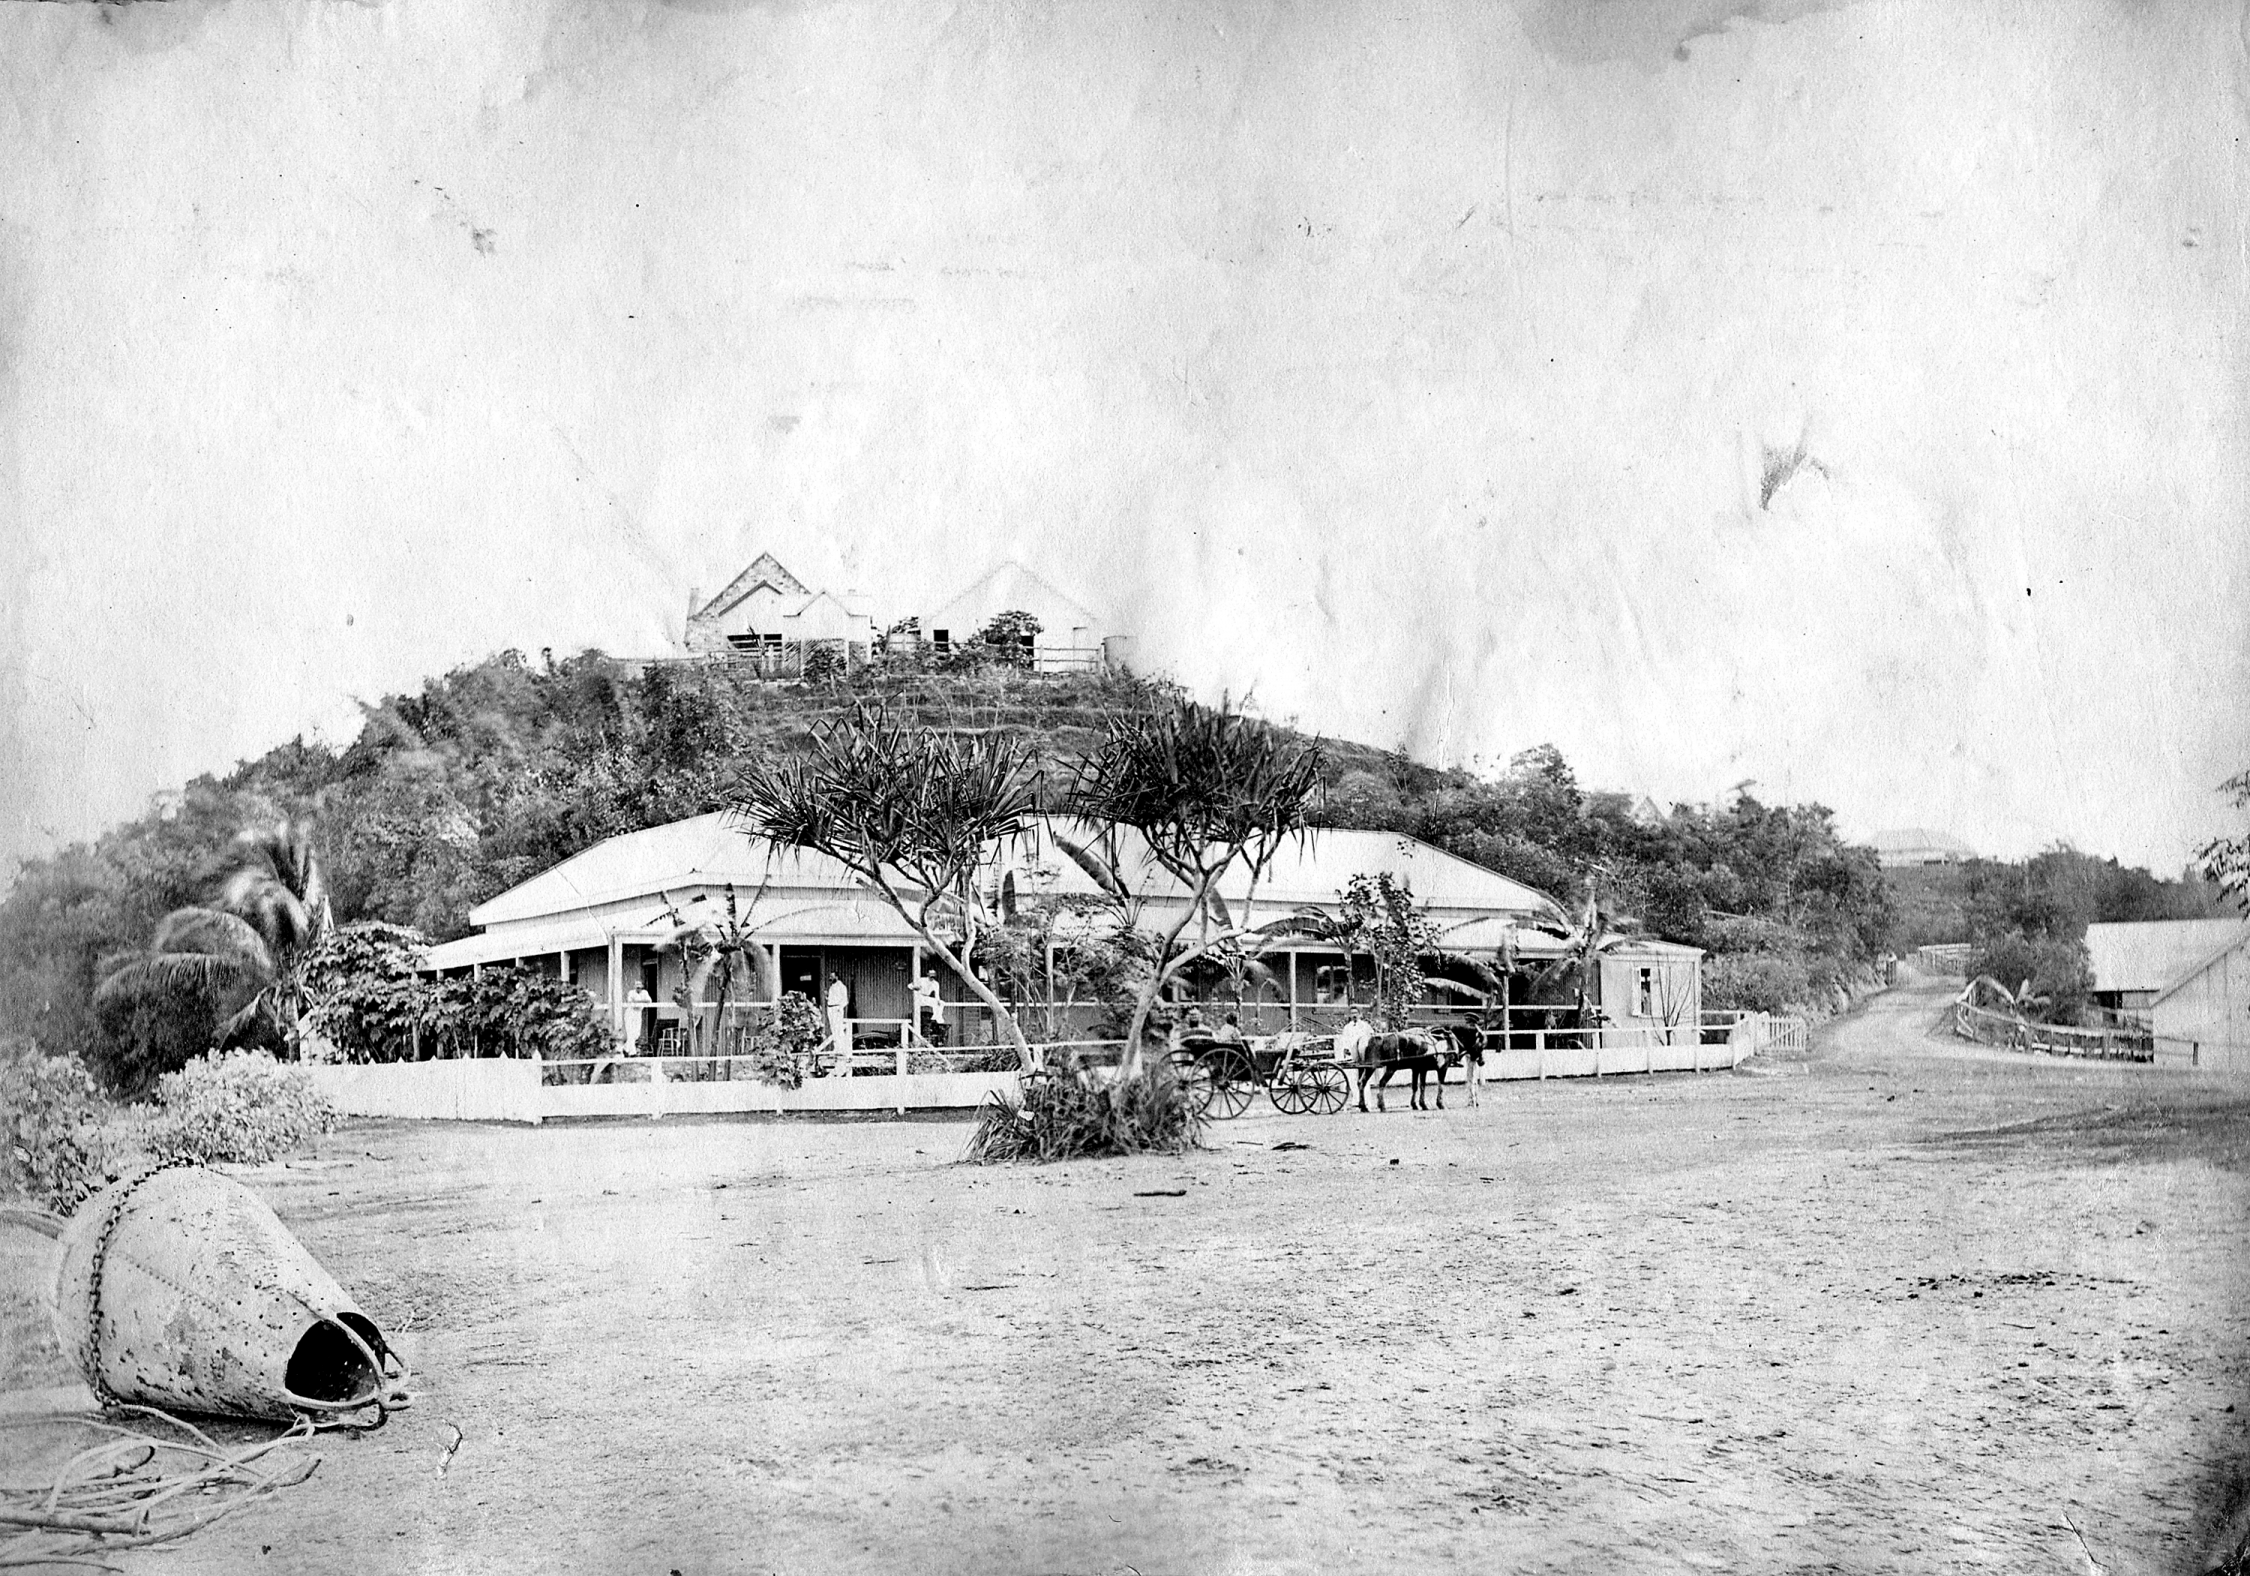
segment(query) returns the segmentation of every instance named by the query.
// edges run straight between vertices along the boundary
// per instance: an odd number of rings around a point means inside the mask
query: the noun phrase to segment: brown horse
[[[1474,1022],[1460,1022],[1438,1027],[1432,1032],[1452,1035],[1459,1053],[1455,1060],[1462,1067],[1468,1105],[1474,1107],[1480,1104],[1479,1094],[1486,1042],[1489,1031]],[[1446,1069],[1440,1068],[1438,1079],[1441,1103]]]
[[[1370,1079],[1381,1073],[1375,1084],[1378,1112],[1386,1109],[1383,1090],[1395,1074],[1404,1070],[1411,1075],[1410,1109],[1429,1109],[1424,1096],[1431,1072],[1437,1074],[1436,1109],[1443,1109],[1444,1072],[1466,1054],[1448,1030],[1416,1028],[1392,1033],[1377,1033],[1364,1023],[1354,1022],[1337,1035],[1337,1054],[1356,1065],[1359,1109],[1366,1112],[1366,1093]]]

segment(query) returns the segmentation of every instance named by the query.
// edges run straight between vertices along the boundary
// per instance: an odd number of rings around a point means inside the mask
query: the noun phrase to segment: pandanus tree
[[[1147,881],[1167,877],[1181,906],[1155,935],[1152,969],[1141,984],[1127,1031],[1124,1067],[1127,1077],[1139,1074],[1147,1024],[1165,988],[1190,964],[1244,938],[1220,891],[1222,882],[1240,875],[1250,895],[1289,839],[1304,835],[1306,815],[1322,790],[1322,757],[1318,742],[1302,743],[1223,704],[1215,709],[1181,698],[1161,707],[1113,720],[1101,744],[1081,765],[1070,798],[1072,807],[1098,830],[1092,843],[1059,840],[1062,847],[1136,922],[1148,903]],[[1129,858],[1123,833],[1131,833],[1139,858]],[[1181,942],[1191,926],[1201,927],[1194,943]]]
[[[847,717],[816,729],[808,753],[754,764],[744,770],[732,807],[737,827],[782,845],[816,851],[840,862],[895,911],[937,958],[992,1014],[1027,1069],[1035,1059],[1013,1012],[970,966],[979,928],[996,923],[976,878],[995,848],[1018,836],[1038,807],[1041,777],[1030,744],[996,734],[961,735],[893,722],[885,710],[860,705]]]
[[[112,1024],[140,1024],[169,1005],[188,1012],[207,1010],[213,1019],[209,1042],[222,1047],[264,1034],[294,1050],[300,1038],[308,997],[305,963],[318,943],[335,927],[310,827],[286,821],[276,827],[245,832],[236,840],[237,866],[224,880],[215,905],[178,908],[159,922],[146,951],[111,960],[94,997],[97,1010]]]

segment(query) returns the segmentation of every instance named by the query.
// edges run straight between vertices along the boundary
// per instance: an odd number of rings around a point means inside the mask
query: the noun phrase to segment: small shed
[[[2155,1061],[2160,1065],[2188,1066],[2236,1074],[2250,1074],[2250,927],[2237,926],[2234,934],[2157,995],[2152,1006]]]
[[[2093,979],[2094,1000],[2103,1007],[2126,1011],[2146,1011],[2161,993],[2247,928],[2240,919],[2219,919],[2089,924],[2084,937]]]
[[[1701,948],[1649,938],[1635,937],[1606,946],[1600,954],[1598,1001],[1605,1019],[1612,1025],[1628,1028],[1696,1029],[1701,1020],[1700,980]]]

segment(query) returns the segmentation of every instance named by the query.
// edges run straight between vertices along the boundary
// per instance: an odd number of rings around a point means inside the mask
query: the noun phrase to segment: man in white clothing
[[[838,974],[830,972],[826,996],[826,1012],[833,1056],[832,1076],[848,1076],[851,1070],[852,1034],[848,1012],[850,1000],[849,988]]]
[[[917,974],[911,985],[911,993],[914,1004],[916,1032],[929,1043],[936,1044],[940,1040],[937,1031],[942,1023],[942,998],[939,984],[935,977],[926,971]]]

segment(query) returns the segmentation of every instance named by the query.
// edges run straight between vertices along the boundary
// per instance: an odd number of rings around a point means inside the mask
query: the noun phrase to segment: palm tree
[[[115,961],[96,991],[95,1006],[109,1013],[194,995],[210,1002],[221,1019],[213,1038],[223,1048],[263,1026],[294,1051],[306,1005],[304,963],[313,946],[335,927],[310,827],[286,821],[272,828],[244,832],[235,842],[241,861],[223,884],[217,906],[190,906],[173,911],[158,924],[146,952]]]

